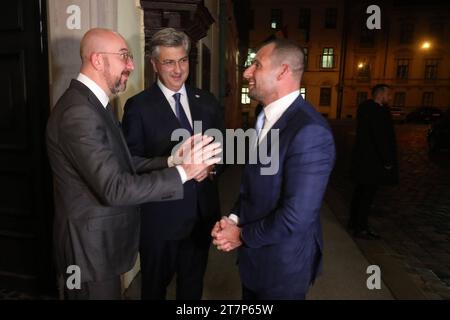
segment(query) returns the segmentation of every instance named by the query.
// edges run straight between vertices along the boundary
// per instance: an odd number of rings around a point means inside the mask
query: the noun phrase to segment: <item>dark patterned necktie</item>
[[[115,124],[119,127],[121,126],[120,122],[117,119],[115,115],[112,107],[110,103],[108,103],[108,106],[107,104],[106,109],[109,115],[112,119]]]
[[[175,100],[175,107],[176,115],[182,128],[184,128],[189,131],[192,136],[193,132],[192,128],[181,103],[180,100],[181,94],[176,92],[173,96]]]

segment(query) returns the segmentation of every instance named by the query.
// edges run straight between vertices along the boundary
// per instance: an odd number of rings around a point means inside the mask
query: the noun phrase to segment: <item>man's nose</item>
[[[175,61],[174,70],[176,73],[181,73],[181,61]]]
[[[127,62],[127,68],[132,71],[134,70],[134,61],[132,59],[128,59]]]
[[[253,71],[253,65],[249,67],[244,71],[243,77],[246,79],[247,79],[251,78]]]

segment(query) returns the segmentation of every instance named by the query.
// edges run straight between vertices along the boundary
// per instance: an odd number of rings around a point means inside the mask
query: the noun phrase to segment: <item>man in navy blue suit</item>
[[[166,298],[166,289],[175,274],[177,281],[176,298],[184,300],[201,299],[209,248],[211,243],[210,230],[220,216],[219,199],[215,174],[220,168],[209,167],[192,180],[183,185],[184,198],[180,200],[147,203],[142,205],[140,244],[142,287],[142,299],[156,299],[161,300]],[[188,134],[192,134],[195,122],[201,123],[202,131],[223,128],[222,115],[218,101],[208,92],[185,85],[189,72],[189,60],[190,40],[186,34],[171,28],[165,28],[154,34],[150,42],[151,62],[158,79],[151,87],[132,97],[126,103],[122,126],[131,155],[145,157],[168,156],[169,168],[178,160],[170,157],[171,151],[179,141],[171,141],[171,134],[178,129],[185,129]]]
[[[244,78],[249,82],[249,96],[264,105],[263,111],[258,115],[257,124],[258,142],[251,152],[255,152],[263,144],[267,144],[271,161],[278,161],[278,165],[264,164],[262,160],[254,164],[246,164],[243,174],[239,198],[230,216],[218,221],[212,230],[213,242],[219,250],[228,251],[238,248],[238,261],[243,290],[243,299],[304,299],[309,288],[320,271],[322,264],[322,234],[320,220],[320,211],[323,197],[335,159],[335,148],[332,133],[325,119],[308,103],[300,96],[299,90],[304,68],[304,54],[301,48],[285,39],[276,39],[267,43],[260,48],[253,63],[244,73]],[[262,170],[267,166],[278,167],[277,171],[269,175]],[[278,129],[278,139],[271,139]]]

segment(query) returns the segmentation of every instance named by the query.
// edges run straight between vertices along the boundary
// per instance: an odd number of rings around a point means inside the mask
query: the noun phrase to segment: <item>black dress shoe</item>
[[[376,240],[381,238],[380,235],[373,231],[369,229],[367,229],[363,230],[355,231],[354,236],[354,237],[363,239],[368,240]]]

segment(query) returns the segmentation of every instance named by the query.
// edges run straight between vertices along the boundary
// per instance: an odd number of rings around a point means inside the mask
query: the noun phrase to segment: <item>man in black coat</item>
[[[180,200],[155,203],[147,203],[141,206],[142,216],[140,243],[142,286],[142,299],[156,299],[161,300],[166,298],[166,289],[176,272],[177,275],[176,299],[202,299],[203,277],[205,273],[211,239],[210,230],[220,215],[219,200],[215,175],[216,168],[210,167],[192,181],[184,185],[184,198]],[[223,126],[219,103],[209,92],[185,85],[189,72],[189,57],[190,41],[186,34],[171,28],[165,28],[154,34],[150,43],[151,53],[151,62],[158,78],[156,83],[127,101],[123,120],[123,131],[132,155],[144,157],[155,157],[168,156],[177,141],[171,141],[172,134],[175,130],[184,129],[188,135],[192,133],[194,122],[201,123],[203,131],[214,128],[221,130]]]
[[[396,138],[390,111],[388,104],[391,99],[391,90],[389,86],[384,84],[378,84],[372,90],[372,99],[365,101],[358,107],[357,116],[357,121],[356,138],[353,150],[351,173],[356,185],[351,205],[349,228],[353,230],[355,236],[367,239],[378,239],[379,235],[371,229],[368,223],[368,218],[370,211],[378,186],[383,185],[394,185],[398,183],[398,173],[397,150]]]

